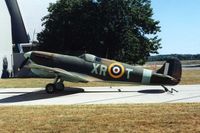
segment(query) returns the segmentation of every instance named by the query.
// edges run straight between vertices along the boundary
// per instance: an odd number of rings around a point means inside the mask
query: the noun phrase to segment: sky
[[[152,0],[152,7],[154,12],[154,16],[153,16],[155,19],[160,21],[161,31],[158,36],[162,39],[162,46],[163,48],[158,52],[161,54],[170,54],[174,53],[187,54],[200,54],[200,10],[199,6],[200,4],[200,0]]]
[[[200,0],[152,0],[152,6],[154,15],[153,16],[154,19],[160,21],[161,31],[158,35],[162,40],[161,43],[162,49],[158,50],[159,54],[200,54],[200,10],[199,6],[200,4]],[[43,27],[41,27],[42,22],[41,21],[42,17],[48,14],[47,9],[50,2],[55,4],[56,0],[34,0],[34,2],[30,0],[18,0],[18,1],[25,24],[27,31],[30,35],[31,38],[36,38],[36,35],[33,35],[34,31],[37,33],[41,31]]]

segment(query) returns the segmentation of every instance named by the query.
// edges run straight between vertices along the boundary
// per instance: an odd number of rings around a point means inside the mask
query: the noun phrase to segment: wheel
[[[64,89],[64,84],[61,82],[59,82],[55,84],[55,86],[56,90],[61,91],[65,90]]]
[[[49,84],[47,84],[45,88],[46,92],[49,94],[53,94],[55,91],[55,85],[51,83]]]

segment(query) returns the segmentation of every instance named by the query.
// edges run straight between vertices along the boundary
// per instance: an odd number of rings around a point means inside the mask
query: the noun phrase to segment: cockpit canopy
[[[92,62],[100,62],[101,60],[102,59],[94,55],[90,54],[84,54],[79,57],[85,60],[85,61]]]

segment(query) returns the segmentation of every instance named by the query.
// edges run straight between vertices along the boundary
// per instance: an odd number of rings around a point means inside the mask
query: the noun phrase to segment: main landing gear
[[[178,91],[172,88],[171,89],[170,91],[166,86],[162,85],[161,85],[164,89],[165,92],[173,93],[174,91],[177,92],[178,92]]]
[[[64,87],[63,80],[58,77],[56,77],[54,83],[50,83],[46,85],[45,89],[48,94],[53,94],[55,92],[60,92],[64,90]]]

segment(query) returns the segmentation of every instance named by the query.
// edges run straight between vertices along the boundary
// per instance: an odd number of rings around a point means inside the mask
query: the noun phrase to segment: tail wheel
[[[64,89],[64,84],[61,82],[59,82],[55,84],[55,86],[56,90],[61,91],[65,90]]]
[[[47,84],[45,88],[46,92],[49,94],[53,94],[54,93],[56,88],[54,84],[50,83],[51,84]]]

